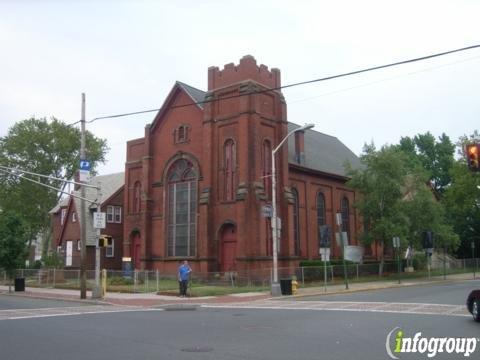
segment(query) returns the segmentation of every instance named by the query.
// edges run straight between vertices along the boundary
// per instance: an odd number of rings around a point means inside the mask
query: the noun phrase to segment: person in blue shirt
[[[189,265],[187,260],[184,260],[182,264],[179,266],[178,271],[178,279],[180,287],[180,297],[186,297],[187,295],[187,291],[189,278],[192,271],[191,267]]]

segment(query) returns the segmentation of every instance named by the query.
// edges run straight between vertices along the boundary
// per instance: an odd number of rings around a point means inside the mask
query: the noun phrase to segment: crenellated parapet
[[[217,67],[210,67],[208,70],[208,89],[209,91],[243,81],[251,79],[270,88],[276,88],[281,86],[280,70],[276,68],[269,70],[267,66],[262,64],[259,67],[254,57],[250,55],[246,55],[240,59],[239,63],[236,67],[234,63],[226,64],[222,70]]]

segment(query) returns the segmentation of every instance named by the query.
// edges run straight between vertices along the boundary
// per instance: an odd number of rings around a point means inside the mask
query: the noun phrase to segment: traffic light
[[[467,144],[466,147],[466,151],[468,167],[471,171],[479,171],[480,169],[480,157],[479,159],[480,153],[479,144],[473,143],[475,144]]]
[[[320,248],[330,248],[331,244],[331,227],[328,225],[321,225],[320,228]]]
[[[112,246],[112,236],[108,235],[100,235],[99,242],[99,247],[105,247]]]

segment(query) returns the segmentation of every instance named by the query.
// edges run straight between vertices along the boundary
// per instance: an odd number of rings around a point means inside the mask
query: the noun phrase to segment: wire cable
[[[314,83],[331,80],[378,70],[401,65],[409,64],[448,55],[455,53],[462,52],[475,49],[480,48],[480,44],[470,46],[442,52],[405,60],[395,62],[348,72],[330,76],[310,80],[289,84],[282,86],[261,90],[256,90],[249,92],[229,96],[220,98],[216,98],[172,106],[167,109],[174,109],[197,105],[201,105],[210,103],[220,101],[247,96],[254,94],[260,94]],[[162,108],[157,108],[155,109],[138,111],[105,116],[97,117],[85,122],[90,123],[104,119],[116,118],[153,112],[157,112]],[[82,121],[78,121],[68,125],[74,125]]]

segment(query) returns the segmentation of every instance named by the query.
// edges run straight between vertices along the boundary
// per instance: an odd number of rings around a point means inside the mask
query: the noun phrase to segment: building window
[[[236,152],[234,140],[230,139],[225,142],[224,149],[224,160],[225,194],[225,200],[230,201],[235,199],[235,183],[236,161]]]
[[[121,215],[122,211],[122,207],[120,206],[114,206],[111,205],[107,206],[107,215],[106,219],[107,223],[120,223],[122,222]]]
[[[122,221],[122,207],[120,206],[115,206],[114,209],[114,222],[117,223],[121,223]]]
[[[114,244],[115,242],[113,238],[111,239],[111,243],[107,245],[105,249],[106,249],[105,256],[109,258],[113,258],[114,256]]]
[[[293,206],[294,206],[293,211],[293,220],[294,240],[294,255],[299,256],[300,254],[300,233],[299,212],[299,197],[297,189],[293,188],[292,191],[294,203]]]
[[[107,208],[106,219],[107,223],[113,223],[114,221],[114,207],[112,206],[107,206]]]
[[[76,222],[77,218],[76,217],[76,212],[73,212],[72,215],[72,222]]]
[[[141,210],[141,185],[140,181],[136,181],[133,188],[133,196],[132,207],[133,213],[139,213]]]
[[[180,125],[179,127],[174,130],[174,143],[181,143],[188,142],[189,140],[189,126],[187,125]]]
[[[196,251],[196,225],[197,203],[197,174],[191,163],[183,158],[175,162],[170,168],[168,172],[168,235],[167,252],[168,256],[173,256],[177,257],[184,256],[194,256]]]
[[[321,233],[320,233],[322,225],[326,225],[326,215],[325,198],[324,194],[319,192],[317,196],[317,225],[318,241],[320,242],[321,237]]]
[[[262,148],[262,174],[265,193],[267,199],[271,199],[272,180],[271,175],[272,166],[271,159],[271,155],[272,150],[271,148],[271,144],[269,140],[264,140]]]
[[[350,234],[349,213],[349,202],[348,200],[345,196],[341,201],[341,206],[342,226],[341,225],[342,232],[347,232],[347,243],[349,243]]]
[[[65,221],[67,212],[67,210],[68,209],[65,208],[61,209],[61,225],[63,225]]]

